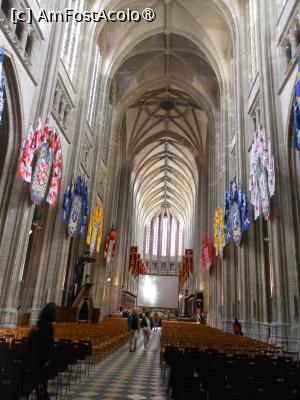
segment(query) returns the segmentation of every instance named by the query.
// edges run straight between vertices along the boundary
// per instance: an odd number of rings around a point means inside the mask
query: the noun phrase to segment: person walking
[[[153,315],[153,330],[155,333],[158,329],[158,327],[159,317],[157,312],[156,311]]]
[[[38,400],[48,400],[49,396],[47,390],[47,386],[49,373],[53,366],[52,354],[54,341],[53,328],[53,322],[55,322],[56,312],[56,305],[53,303],[47,303],[45,306],[41,312],[40,312],[36,327],[32,328],[29,333],[28,338],[29,345],[31,350],[32,358],[36,371],[38,380],[37,397]]]
[[[138,317],[137,309],[133,309],[132,313],[129,314],[128,319],[128,330],[130,335],[129,340],[129,351],[132,352],[136,350],[137,338],[138,338],[139,330],[139,315]]]
[[[148,310],[145,314],[145,316],[143,316],[141,325],[142,327],[143,334],[144,340],[144,350],[146,353],[149,342],[151,333],[151,322],[150,313]]]
[[[202,324],[206,324],[206,317],[204,313],[202,312],[201,311],[200,318],[200,323]]]

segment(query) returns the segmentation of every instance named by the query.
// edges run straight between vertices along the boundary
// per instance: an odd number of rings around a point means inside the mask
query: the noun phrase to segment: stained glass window
[[[181,229],[179,229],[178,244],[178,254],[179,256],[183,255],[183,248],[182,250],[183,244],[183,230]]]
[[[98,85],[99,77],[100,63],[101,59],[100,52],[99,48],[97,46],[96,53],[93,69],[92,76],[92,77],[89,95],[87,113],[87,121],[91,128],[94,117],[96,101],[96,93]]]
[[[152,254],[155,256],[157,256],[158,252],[158,240],[159,222],[159,218],[158,216],[155,220],[153,230],[153,249]]]
[[[78,22],[74,19],[70,19],[69,22],[65,23],[65,28],[61,53],[61,58],[64,64],[66,70],[71,80],[75,79],[74,78],[75,72],[75,68],[77,64],[78,51],[79,45],[79,40],[82,23]],[[66,8],[70,8],[74,10],[78,10],[79,12],[83,11],[84,0],[69,0]]]
[[[162,251],[161,255],[164,256],[168,255],[167,254],[167,247],[168,229],[168,217],[164,217],[163,219],[162,230]]]
[[[145,250],[145,254],[149,255],[150,245],[150,234],[151,236],[150,224],[149,224],[146,230],[146,239]]]
[[[170,256],[173,257],[176,255],[176,246],[177,228],[177,223],[175,219],[173,218],[172,217],[171,230],[170,247]]]

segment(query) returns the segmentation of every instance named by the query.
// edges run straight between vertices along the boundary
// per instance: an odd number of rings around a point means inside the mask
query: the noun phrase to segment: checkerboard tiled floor
[[[153,332],[151,337],[147,353],[143,351],[143,342],[142,331],[140,333],[136,352],[130,352],[127,344],[117,352],[110,356],[101,363],[97,365],[96,369],[90,377],[83,381],[78,385],[71,387],[71,391],[66,395],[65,400],[110,400],[114,399],[119,400],[166,400],[166,390],[162,380],[159,362],[160,336],[160,332]]]

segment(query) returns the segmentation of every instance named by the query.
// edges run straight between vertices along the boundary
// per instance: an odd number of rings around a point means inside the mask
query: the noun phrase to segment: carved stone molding
[[[104,199],[105,194],[108,181],[108,174],[107,169],[102,163],[101,166],[99,170],[99,175],[97,189],[99,195],[101,199]]]
[[[34,66],[37,60],[38,56],[39,45],[43,39],[42,34],[34,18],[31,24],[27,22],[22,22],[18,21],[15,25],[11,21],[11,10],[13,7],[21,10],[26,10],[27,5],[24,1],[18,2],[15,0],[2,0],[0,10],[0,25],[3,32],[11,44],[14,48],[16,52],[30,76],[35,82]]]
[[[82,139],[81,161],[81,164],[84,169],[89,177],[90,177],[92,164],[93,156],[92,151],[92,147],[88,140],[86,136],[84,134],[84,136]]]
[[[288,18],[285,18],[285,23],[279,24],[278,27],[278,44],[280,58],[281,68],[281,90],[290,75],[297,58],[300,53],[300,6],[295,4],[294,8],[290,8],[290,13]]]
[[[63,132],[68,139],[72,139],[69,137],[71,129],[71,121],[72,121],[71,117],[73,113],[74,107],[63,85],[62,84],[60,79],[58,79],[55,90],[54,95],[52,106],[52,113],[60,127]]]

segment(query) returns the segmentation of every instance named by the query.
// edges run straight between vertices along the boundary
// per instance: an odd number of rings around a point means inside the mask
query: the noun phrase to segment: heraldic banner
[[[203,236],[202,247],[202,268],[203,272],[208,272],[212,264],[212,246],[207,232],[205,232]]]
[[[104,257],[108,263],[112,262],[114,258],[116,249],[116,240],[117,232],[115,228],[113,227],[110,232],[106,237],[106,240],[104,252]]]
[[[249,189],[251,193],[250,201],[254,208],[254,218],[255,220],[262,214],[265,220],[268,220],[270,215],[270,197],[274,196],[275,188],[275,182],[274,159],[271,148],[271,141],[266,139],[265,131],[262,129],[254,133],[253,139],[250,152],[250,168]]]
[[[242,234],[248,230],[250,226],[250,223],[248,219],[248,205],[246,195],[242,190],[236,183],[236,177],[230,183],[230,188],[226,191],[225,195],[224,206],[224,227],[226,243],[228,244],[232,238],[235,245],[240,245],[242,238]]]
[[[23,144],[21,154],[18,165],[17,175],[30,184],[31,199],[35,204],[40,205],[45,199],[53,208],[56,204],[61,187],[62,167],[62,152],[60,138],[55,129],[49,130],[49,116],[46,120],[43,130],[41,119],[39,118],[36,124],[35,131],[31,126],[27,137]]]
[[[224,257],[223,256],[223,250],[225,246],[225,237],[224,226],[223,211],[221,207],[217,207],[215,211],[214,224],[214,245],[216,256]]]
[[[136,246],[130,246],[129,263],[128,267],[128,271],[131,272],[132,276],[135,278],[139,276],[141,274],[148,274],[149,272],[146,267],[139,253],[138,252],[138,247]]]
[[[103,221],[103,212],[101,207],[98,203],[91,214],[88,226],[87,233],[87,243],[89,246],[89,250],[91,255],[95,252],[95,249],[98,254],[100,250],[101,241],[102,237]]]
[[[130,270],[133,275],[137,264],[137,258],[138,252],[137,254],[138,248],[137,246],[130,246],[129,262],[128,269],[129,273],[130,272]]]
[[[193,274],[193,249],[185,249],[185,254],[182,258],[181,266],[179,270],[179,283],[180,287],[183,287],[188,280],[189,276]]]
[[[82,177],[78,176],[77,177],[74,183],[72,179],[68,185],[67,190],[64,196],[61,213],[61,220],[66,223],[68,227],[67,232],[70,237],[74,237],[77,233],[84,237],[86,232],[86,228],[88,223],[88,213],[89,209],[88,190],[87,182]]]

